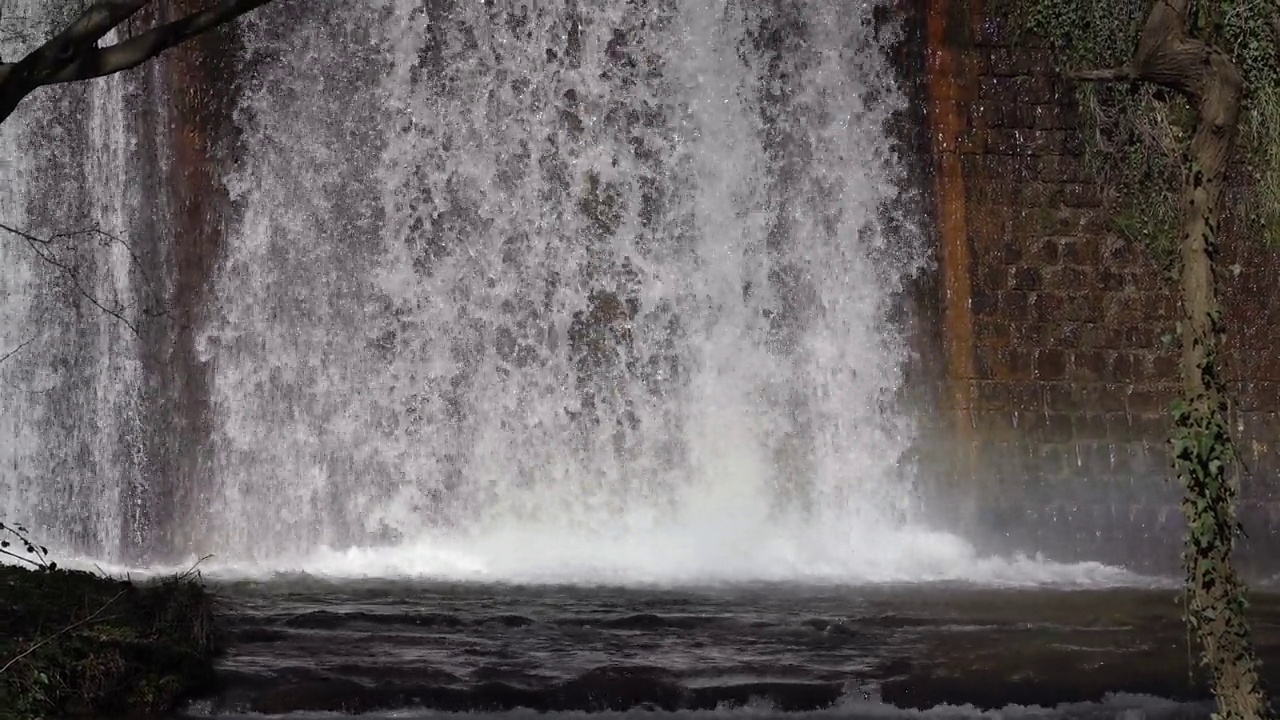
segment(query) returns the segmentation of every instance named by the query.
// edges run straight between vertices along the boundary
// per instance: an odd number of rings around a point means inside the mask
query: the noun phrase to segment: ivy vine
[[[1191,137],[1195,113],[1179,95],[1147,83],[1119,84],[1077,83],[1075,89],[1087,138],[1086,161],[1111,194],[1114,230],[1150,249],[1155,259],[1171,270],[1177,259],[1174,229],[1178,220],[1182,150]],[[1280,55],[1274,22],[1280,11],[1275,0],[1199,0],[1194,11],[1192,32],[1227,51],[1244,74],[1247,95],[1243,109],[1238,170],[1255,200],[1236,210],[1247,223],[1246,232],[1262,237],[1269,246],[1280,246]],[[1051,46],[1064,69],[1087,69],[1123,66],[1131,57],[1152,0],[1005,0],[1016,9],[1020,27],[1042,38]]]

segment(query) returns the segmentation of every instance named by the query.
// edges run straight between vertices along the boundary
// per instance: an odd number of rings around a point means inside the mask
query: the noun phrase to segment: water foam
[[[907,348],[902,329],[887,319],[924,254],[916,238],[888,231],[904,177],[886,127],[904,103],[885,53],[893,33],[876,27],[870,2],[601,1],[586,12],[570,1],[515,6],[383,0],[358,8],[302,4],[246,18],[244,96],[236,118],[245,152],[227,182],[237,204],[198,348],[212,373],[214,463],[187,507],[149,508],[189,519],[189,546],[148,549],[171,556],[214,554],[205,570],[233,577],[284,573],[516,582],[697,584],[707,582],[1141,584],[1114,567],[979,557],[963,539],[925,529],[913,516],[912,413],[897,402]],[[146,495],[144,482],[118,480],[150,462],[135,445],[149,423],[136,400],[140,379],[133,342],[92,320],[98,341],[81,392],[93,396],[91,419],[45,418],[26,388],[1,390],[5,463],[32,469],[4,482],[4,503],[39,516],[51,545],[118,561]],[[94,86],[87,163],[96,178],[122,164],[131,131],[118,78]],[[573,340],[576,313],[591,314],[599,290],[639,306],[602,351],[627,358],[595,362]],[[90,214],[124,225],[137,221],[139,189],[101,183]],[[101,261],[102,289],[130,293],[118,256]],[[1,352],[35,322],[11,297],[8,307],[23,318],[0,328]],[[22,218],[26,186],[0,200],[0,209]],[[71,468],[65,462],[82,443],[93,462]],[[65,430],[69,441],[40,444],[37,431]],[[24,265],[5,279],[36,288]],[[36,476],[49,468],[76,471],[54,479]],[[7,122],[5,146],[24,128]],[[15,151],[21,175],[35,167]]]
[[[1113,693],[1096,702],[1069,703],[1053,707],[1013,704],[997,709],[986,710],[970,705],[941,705],[921,710],[900,708],[872,700],[865,700],[855,691],[831,708],[816,711],[782,712],[766,700],[758,700],[739,707],[669,713],[655,710],[545,713],[528,710],[456,713],[430,710],[408,709],[363,713],[357,716],[371,720],[442,720],[465,717],[469,720],[531,720],[549,717],[583,720],[648,720],[677,717],[692,720],[752,720],[782,717],[799,720],[1208,720],[1212,715],[1213,703],[1187,703],[1146,695]],[[218,718],[280,718],[284,720],[337,720],[351,715],[326,712],[300,712],[281,715],[218,713]],[[190,713],[192,717],[203,717],[214,713],[197,705]]]
[[[888,320],[900,289],[925,256],[916,237],[887,231],[904,179],[888,133],[889,117],[905,105],[885,53],[893,33],[873,20],[874,2],[603,2],[433,6],[410,0],[385,0],[376,11],[314,8],[307,19],[255,16],[245,39],[255,66],[238,118],[250,153],[229,180],[241,208],[216,285],[203,350],[214,371],[217,465],[210,481],[209,532],[192,551],[217,554],[210,571],[245,574],[297,571],[337,577],[404,576],[457,580],[626,584],[781,581],[835,583],[924,581],[1122,583],[1133,579],[1110,567],[979,557],[957,537],[927,531],[913,520],[912,416],[896,403],[907,347],[901,330]],[[574,339],[575,327],[604,307],[610,319]]]
[[[138,487],[142,463],[136,455],[143,431],[138,406],[143,393],[139,338],[125,323],[138,324],[140,290],[135,263],[149,211],[140,208],[143,189],[136,183],[120,183],[121,174],[130,175],[134,141],[125,99],[132,89],[127,76],[115,76],[88,83],[43,88],[32,94],[0,128],[0,221],[42,241],[27,242],[6,230],[0,242],[0,396],[0,520],[26,523],[45,542],[116,556],[124,531],[128,487]],[[74,17],[73,9],[38,0],[8,0],[4,12],[26,26],[23,32],[6,32],[0,39],[0,55],[19,58],[34,49],[37,38],[51,37]],[[115,42],[114,31],[103,42]]]
[[[221,581],[258,580],[300,574],[336,580],[392,579],[434,582],[670,588],[784,583],[790,586],[865,586],[891,584],[962,584],[1016,588],[1046,587],[1083,589],[1168,587],[1169,581],[1094,562],[1060,563],[1037,556],[983,556],[959,536],[920,529],[885,529],[872,535],[846,531],[840,542],[833,542],[831,529],[796,526],[717,526],[699,522],[610,535],[567,532],[553,525],[508,525],[491,531],[423,538],[413,542],[379,547],[317,548],[311,551],[252,560],[211,557],[198,562],[196,557],[165,567],[136,568],[73,558],[67,566],[140,578],[179,573],[196,566],[208,577]]]

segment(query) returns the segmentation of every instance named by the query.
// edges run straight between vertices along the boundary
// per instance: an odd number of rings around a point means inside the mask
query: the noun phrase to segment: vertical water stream
[[[139,241],[135,229],[143,205],[139,186],[121,180],[131,167],[133,139],[126,106],[129,79],[120,75],[91,84],[44,89],[34,94],[0,130],[1,158],[0,222],[29,235],[30,240],[6,231],[0,239],[4,306],[0,330],[0,396],[0,505],[6,520],[35,528],[39,541],[114,558],[130,543],[127,502],[136,500],[146,462],[140,451],[145,422],[139,407],[141,378],[136,329],[153,302],[137,281]],[[46,3],[9,0],[2,8],[6,18],[25,18],[0,41],[0,54],[7,59],[20,55],[66,20],[65,13],[48,8]]]
[[[253,20],[246,32],[252,71],[239,118],[250,152],[229,181],[240,210],[220,269],[203,351],[215,370],[217,518],[206,544],[260,557],[304,554],[327,547],[448,542],[553,553],[611,547],[583,561],[607,566],[646,544],[702,544],[711,559],[744,547],[830,558],[842,564],[877,532],[899,526],[911,498],[911,477],[899,462],[910,439],[910,421],[894,404],[905,350],[900,332],[884,320],[901,281],[920,260],[911,238],[886,236],[883,216],[894,211],[901,176],[885,123],[900,103],[870,3],[667,0],[605,2],[453,3],[384,2],[375,9],[301,8]]]

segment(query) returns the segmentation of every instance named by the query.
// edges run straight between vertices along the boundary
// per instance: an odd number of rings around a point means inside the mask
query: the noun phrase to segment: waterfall
[[[41,258],[22,238],[5,235],[0,354],[19,349],[0,365],[0,509],[64,552],[127,565],[213,553],[228,566],[521,579],[905,579],[953,575],[972,552],[959,540],[921,531],[913,517],[912,414],[900,404],[907,341],[892,312],[926,252],[901,215],[904,178],[887,123],[905,105],[885,52],[895,38],[872,2],[773,0],[633,0],[509,2],[370,0],[358,7],[281,0],[239,21],[235,91],[234,156],[217,158],[231,205],[222,217],[188,217],[169,195],[175,173],[167,59],[124,75],[39,91],[0,130],[0,220],[51,243],[58,256]],[[177,236],[194,221],[222,234],[213,276],[190,275],[191,238]],[[5,58],[66,20],[34,0],[5,0],[37,24],[30,36],[4,39]]]
[[[500,3],[385,1],[356,9],[286,5],[246,23],[245,92],[237,118],[247,152],[227,182],[237,206],[199,351],[213,369],[214,461],[206,534],[193,550],[268,562],[367,547],[416,548],[417,558],[496,552],[615,571],[641,546],[731,561],[745,574],[756,561],[831,564],[839,574],[871,561],[867,547],[908,520],[914,486],[902,458],[912,436],[910,417],[895,404],[907,348],[888,316],[902,282],[923,256],[915,240],[885,232],[903,180],[886,123],[903,102],[884,51],[892,32],[872,20],[873,3],[674,0]]]
[[[142,379],[138,353],[138,324],[150,308],[149,289],[138,285],[139,218],[147,212],[138,185],[120,182],[131,165],[131,131],[125,105],[128,79],[114,76],[92,84],[49,88],[36,92],[0,130],[0,221],[30,238],[5,231],[0,238],[3,310],[0,320],[0,366],[0,514],[5,522],[26,524],[39,542],[115,559],[130,541],[129,503],[137,500],[145,464],[139,449],[144,420],[138,408]],[[25,18],[25,23],[0,40],[0,55],[9,60],[23,54],[67,20],[66,13],[31,0],[9,0],[2,5],[5,18]]]

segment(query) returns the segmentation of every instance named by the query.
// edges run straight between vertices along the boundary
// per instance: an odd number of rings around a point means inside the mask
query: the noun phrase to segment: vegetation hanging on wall
[[[1244,230],[1275,244],[1280,238],[1280,3],[1273,0],[1027,0],[1022,5],[1025,28],[1050,41],[1068,78],[1076,81],[1086,124],[1091,131],[1089,154],[1100,179],[1129,203],[1118,226],[1168,259],[1180,280],[1182,313],[1180,318],[1182,397],[1173,407],[1171,446],[1174,469],[1184,488],[1182,507],[1189,527],[1184,552],[1189,628],[1195,632],[1217,697],[1220,718],[1259,719],[1273,717],[1245,617],[1245,588],[1231,560],[1240,528],[1235,507],[1239,489],[1235,449],[1227,421],[1228,398],[1217,355],[1224,334],[1217,287],[1226,276],[1218,261],[1221,214],[1235,208]],[[1234,202],[1225,188],[1229,175],[1253,195],[1249,202]]]
[[[1129,239],[1142,242],[1161,263],[1172,268],[1178,255],[1174,228],[1178,224],[1182,154],[1194,130],[1195,113],[1182,95],[1155,84],[1135,81],[1120,83],[1079,83],[1074,86],[1086,139],[1086,157],[1096,177],[1117,196],[1112,198],[1113,227]],[[1189,33],[1227,51],[1241,71],[1246,84],[1234,181],[1244,181],[1254,201],[1238,211],[1248,235],[1264,238],[1269,245],[1280,245],[1280,31],[1275,0],[1202,0],[1191,10]],[[1151,0],[1022,0],[1013,4],[1021,28],[1045,40],[1055,51],[1055,58],[1064,70],[1118,67],[1127,62],[1151,9]]]

